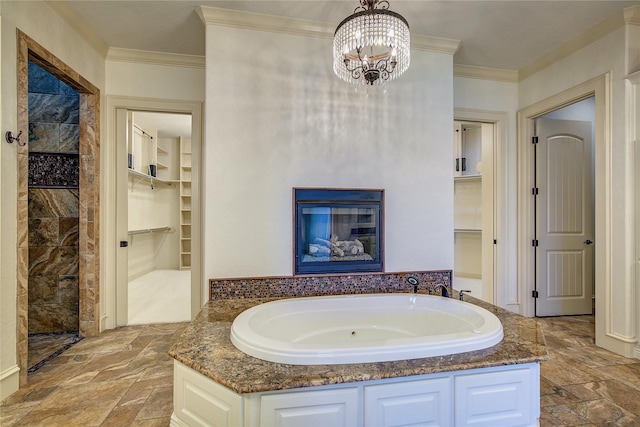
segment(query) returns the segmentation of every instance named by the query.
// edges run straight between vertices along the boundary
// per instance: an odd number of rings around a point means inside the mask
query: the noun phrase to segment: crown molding
[[[327,38],[332,38],[335,28],[326,23],[257,13],[218,8],[206,6],[201,6],[196,9],[198,14],[205,25],[214,25],[238,28],[291,34]]]
[[[205,25],[214,25],[246,29],[290,34],[322,38],[332,38],[335,31],[335,25],[323,22],[314,21],[241,11],[205,6],[200,6],[196,11]],[[433,37],[411,34],[411,49],[441,53],[454,54],[462,44],[459,40]]]
[[[179,54],[160,52],[139,50],[116,48],[108,48],[106,60],[111,61],[143,63],[157,65],[173,66],[197,68],[205,68],[205,56]]]
[[[454,77],[458,77],[489,80],[516,83],[519,81],[519,73],[517,70],[501,69],[481,67],[464,65],[454,64]]]
[[[640,71],[636,71],[636,72],[631,73],[624,77],[628,80],[633,84],[640,84]]]
[[[623,12],[625,24],[630,25],[635,25],[640,26],[640,5],[635,5],[637,6],[632,6],[625,8]]]
[[[443,38],[433,37],[415,34],[411,34],[411,49],[433,52],[440,53],[455,54],[463,43],[460,40]]]
[[[109,48],[102,38],[99,37],[84,21],[69,5],[68,1],[52,0],[44,0],[45,3],[52,9],[75,31],[92,47],[104,58],[107,56]]]
[[[519,70],[519,79],[521,81],[546,68],[556,62],[570,55],[596,41],[625,25],[625,19],[623,19],[623,14],[617,14],[604,21],[588,30],[581,35],[563,45],[532,63]],[[634,5],[633,7],[625,9],[625,15],[627,9],[631,9],[638,8]]]

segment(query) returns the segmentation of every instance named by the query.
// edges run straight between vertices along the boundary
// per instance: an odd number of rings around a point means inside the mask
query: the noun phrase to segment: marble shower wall
[[[28,269],[28,333],[41,333],[79,330],[79,156],[80,128],[79,124],[80,98],[76,91],[34,63],[29,62],[28,96],[29,136],[28,219],[29,264]]]

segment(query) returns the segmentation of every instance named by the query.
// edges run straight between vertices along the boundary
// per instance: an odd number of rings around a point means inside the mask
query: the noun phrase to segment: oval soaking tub
[[[428,295],[397,294],[343,295],[284,299],[266,303],[250,308],[236,317],[231,328],[231,341],[242,352],[257,358],[273,362],[302,365],[380,362],[420,358],[459,353],[483,349],[499,343],[503,337],[502,325],[495,315],[478,306],[455,299]]]

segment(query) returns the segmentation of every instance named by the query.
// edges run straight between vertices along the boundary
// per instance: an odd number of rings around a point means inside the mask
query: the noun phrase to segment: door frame
[[[493,270],[492,275],[492,304],[513,309],[508,286],[497,286],[498,283],[504,284],[508,283],[508,269],[509,263],[507,259],[509,253],[507,243],[508,226],[507,181],[507,165],[508,161],[507,134],[508,112],[460,108],[454,108],[454,121],[466,121],[493,124],[493,169],[491,177],[493,190],[492,217],[493,225],[493,237],[498,243],[493,245],[491,265]]]
[[[201,201],[202,187],[202,167],[203,149],[202,144],[203,136],[202,127],[203,107],[202,102],[160,100],[119,96],[107,96],[107,147],[105,147],[104,199],[109,209],[105,214],[105,246],[104,269],[105,297],[101,301],[101,330],[124,326],[127,322],[127,290],[128,278],[118,268],[119,263],[124,262],[119,246],[119,241],[128,240],[128,236],[118,229],[118,212],[117,175],[118,171],[117,154],[117,132],[116,121],[118,109],[167,113],[190,114],[192,119],[192,251],[191,280],[191,319],[195,317],[205,303],[208,295],[206,283],[202,278],[202,205]]]
[[[595,187],[595,215],[594,219],[595,233],[594,275],[596,300],[596,344],[619,354],[628,354],[628,347],[633,345],[636,340],[616,333],[612,327],[611,308],[612,304],[611,237],[611,212],[612,206],[611,193],[611,77],[609,72],[522,109],[517,114],[518,138],[518,275],[520,298],[522,302],[522,315],[533,317],[535,304],[532,294],[534,287],[534,261],[535,253],[532,244],[534,237],[534,203],[531,191],[534,176],[532,139],[534,119],[548,113],[592,96],[595,96],[595,131],[594,135],[595,165],[594,175]]]

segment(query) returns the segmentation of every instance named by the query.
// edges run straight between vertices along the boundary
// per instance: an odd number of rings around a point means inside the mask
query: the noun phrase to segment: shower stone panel
[[[79,222],[77,217],[75,218],[59,218],[58,235],[58,244],[64,247],[68,246],[79,247]]]
[[[78,310],[75,308],[57,304],[29,304],[29,333],[60,332],[72,332],[78,330]]]
[[[77,218],[79,215],[79,194],[78,190],[68,190],[60,189],[56,190],[48,189],[29,189],[29,204],[28,208],[30,218]]]
[[[66,152],[75,153],[79,152],[80,136],[80,126],[75,124],[60,124],[59,135],[59,152]]]
[[[56,246],[60,243],[58,238],[59,232],[58,228],[59,222],[56,218],[36,218],[29,220],[29,229],[28,240],[30,246]]]
[[[65,275],[77,275],[79,267],[78,254],[78,247],[29,247],[29,272],[31,276],[54,274]]]
[[[29,123],[29,150],[32,152],[56,152],[60,151],[60,124],[56,123],[33,123]]]
[[[28,67],[28,84],[29,92],[34,93],[41,93],[58,94],[60,89],[59,79],[33,62],[29,62]]]
[[[29,123],[58,123],[79,124],[79,98],[77,94],[75,96],[44,94],[30,93],[28,97],[29,107]]]
[[[40,276],[34,276],[29,279],[29,303],[58,303],[58,275],[42,275]]]

